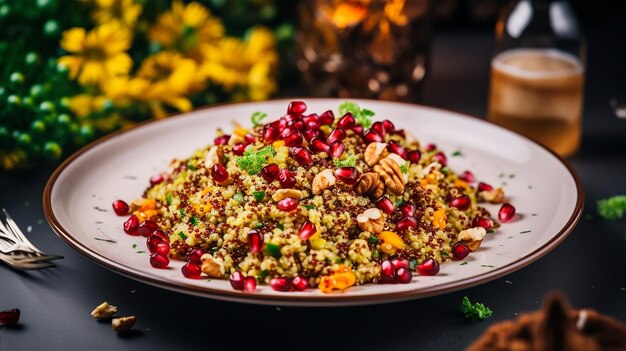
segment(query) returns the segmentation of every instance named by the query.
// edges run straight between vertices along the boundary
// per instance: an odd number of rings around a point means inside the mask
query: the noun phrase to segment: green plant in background
[[[44,161],[56,162],[72,151],[99,136],[141,120],[165,117],[174,112],[190,110],[195,106],[224,101],[263,100],[276,93],[278,61],[288,50],[293,32],[291,24],[281,20],[283,7],[270,0],[209,1],[195,2],[156,0],[30,0],[14,1],[0,0],[0,24],[4,28],[0,35],[0,169],[8,170],[28,168]]]

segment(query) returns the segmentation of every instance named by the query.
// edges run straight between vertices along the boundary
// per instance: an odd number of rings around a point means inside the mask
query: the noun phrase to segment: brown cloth
[[[505,321],[492,326],[477,340],[469,346],[468,351],[599,351],[626,351],[626,325],[612,318],[604,316],[593,310],[583,309],[574,311],[561,293],[552,293],[545,299],[543,307],[540,311],[520,315],[515,321]]]

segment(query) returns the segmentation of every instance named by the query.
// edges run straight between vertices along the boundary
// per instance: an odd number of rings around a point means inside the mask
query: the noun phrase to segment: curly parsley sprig
[[[460,309],[466,319],[470,320],[474,322],[481,320],[484,320],[492,316],[493,312],[488,307],[481,303],[472,304],[467,296],[465,296],[462,301],[461,306],[460,304]]]
[[[276,152],[273,147],[269,146],[262,148],[258,150],[254,150],[254,146],[248,146],[244,152],[243,156],[236,157],[236,162],[239,168],[245,171],[250,175],[255,175],[259,173],[264,164],[270,156],[274,156]]]
[[[598,208],[598,212],[601,217],[608,220],[613,220],[622,218],[626,212],[626,195],[619,195],[611,197],[604,199],[600,199],[597,204]]]
[[[372,111],[367,109],[363,109],[357,104],[353,102],[349,101],[344,101],[339,107],[339,112],[342,116],[348,112],[349,112],[353,115],[355,119],[357,124],[361,124],[365,128],[370,128],[372,124],[372,117],[376,114]]]

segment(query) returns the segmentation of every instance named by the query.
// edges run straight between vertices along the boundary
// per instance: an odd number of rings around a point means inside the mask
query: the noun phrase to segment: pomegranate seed
[[[163,182],[164,180],[164,179],[163,175],[162,175],[158,174],[160,175],[155,175],[151,177],[150,176],[149,182],[150,180],[150,185],[153,186],[157,185]]]
[[[314,152],[324,152],[328,153],[330,150],[330,146],[323,140],[319,138],[315,137],[310,140],[310,149]]]
[[[375,142],[382,142],[383,140],[382,136],[381,136],[375,131],[371,129],[370,129],[363,134],[363,138],[366,142],[370,143]]]
[[[221,135],[223,136],[216,137],[214,140],[214,145],[226,145],[230,139],[230,135]]]
[[[471,203],[471,199],[466,195],[462,195],[462,196],[455,198],[450,201],[450,206],[454,207],[462,211],[466,210],[470,207]]]
[[[262,248],[264,239],[262,234],[256,230],[250,230],[247,235],[248,239],[248,243],[249,251],[254,254],[259,254],[262,252]]]
[[[435,259],[431,258],[425,261],[417,267],[417,273],[421,275],[428,276],[432,276],[438,274],[440,267],[439,263],[438,263]]]
[[[8,310],[0,312],[0,325],[15,325],[19,322],[20,314],[20,310],[18,309],[10,309],[12,310]]]
[[[280,130],[280,137],[283,139],[287,137],[290,134],[295,131],[297,131],[297,129],[289,127],[285,127],[284,129]]]
[[[403,147],[399,145],[396,141],[390,140],[387,146],[387,150],[390,152],[397,154],[403,158],[404,159],[406,159],[407,153]]]
[[[250,133],[246,133],[246,135],[244,137],[245,142],[249,144],[255,143],[256,139],[254,135]]]
[[[285,212],[291,212],[296,210],[298,205],[298,201],[295,198],[289,197],[286,198],[281,200],[277,203],[277,208]]]
[[[244,286],[243,282],[245,278],[241,272],[237,271],[232,273],[229,280],[231,285],[233,289],[238,290],[243,290]]]
[[[129,211],[129,206],[125,201],[121,200],[116,200],[112,203],[112,207],[115,213],[119,216],[127,215]]]
[[[153,234],[148,237],[146,241],[147,247],[150,253],[156,253],[157,251],[157,244],[163,242],[164,242],[163,238]]]
[[[403,284],[405,284],[409,283],[412,279],[412,274],[410,269],[402,267],[402,268],[397,269],[396,276],[396,282]]]
[[[315,130],[319,129],[321,125],[319,116],[316,114],[313,114],[305,116],[301,119],[307,129],[311,129]]]
[[[293,122],[294,122],[299,119],[299,116],[294,114],[289,114],[289,113],[281,117],[281,120],[285,121],[286,123]]]
[[[163,241],[156,244],[156,253],[157,253],[168,256],[171,248],[169,243],[165,241]]]
[[[328,110],[326,111],[320,115],[320,123],[323,125],[329,125],[333,123],[335,119],[335,118],[334,114],[332,110]]]
[[[187,253],[186,256],[186,260],[189,262],[194,263],[199,265],[203,262],[201,262],[201,257],[204,253],[202,249],[198,248],[189,248]]]
[[[493,222],[491,219],[487,217],[478,216],[473,219],[472,223],[472,227],[481,227],[487,230],[491,229],[493,226]]]
[[[142,236],[146,237],[150,236],[153,232],[161,228],[159,226],[156,222],[150,220],[146,220],[144,221],[138,225],[138,233]]]
[[[270,164],[263,167],[260,172],[261,176],[263,177],[266,182],[270,183],[275,180],[278,176],[280,170],[277,164]]]
[[[301,132],[299,130],[295,130],[285,137],[284,140],[286,146],[298,146],[302,145],[303,140],[303,136]]]
[[[292,172],[287,169],[281,169],[278,176],[278,180],[282,188],[286,189],[287,188],[293,188],[296,182],[296,179]]]
[[[386,196],[383,196],[378,199],[375,202],[376,207],[387,214],[390,215],[394,212],[395,208],[393,204]]]
[[[435,154],[434,157],[441,165],[445,167],[447,164],[447,159],[444,153],[440,152],[439,152]]]
[[[341,117],[337,123],[338,124],[336,125],[344,130],[348,130],[352,129],[355,125],[356,121],[352,114],[348,112],[342,117]]]
[[[400,259],[396,258],[392,260],[391,259],[391,263],[394,268],[396,271],[401,268],[409,269],[410,268],[410,264],[408,260],[406,259]]]
[[[232,149],[233,153],[238,156],[243,156],[245,149],[246,148],[248,144],[244,143],[238,143],[234,145],[233,144]]]
[[[489,191],[493,190],[493,186],[492,186],[489,184],[483,182],[479,182],[478,185],[478,190],[481,191]]]
[[[307,108],[306,104],[302,101],[292,101],[288,106],[287,113],[293,115],[299,115],[303,114],[306,110]]]
[[[312,155],[308,149],[299,147],[294,147],[290,149],[292,156],[301,166],[305,166],[310,164],[313,160],[312,159]]]
[[[501,222],[507,222],[513,219],[515,215],[515,207],[508,203],[504,203],[501,207],[498,213],[498,218],[499,218]]]
[[[187,262],[186,264],[182,266],[181,271],[183,275],[187,278],[192,279],[199,279],[202,273],[200,265],[191,262]]]
[[[417,219],[413,216],[405,216],[396,223],[396,226],[399,232],[404,232],[410,228],[416,229],[417,225]]]
[[[308,220],[306,220],[301,227],[298,234],[301,240],[307,240],[318,231],[316,227],[315,224],[314,224]]]
[[[162,269],[168,267],[170,261],[167,255],[166,255],[159,253],[153,253],[150,257],[150,262],[151,266],[155,268]]]
[[[453,260],[461,260],[468,256],[470,252],[470,251],[469,247],[465,244],[460,242],[458,242],[453,246],[452,251]]]
[[[399,209],[404,216],[413,216],[415,213],[416,208],[415,205],[409,202],[406,202],[401,205],[400,205]]]
[[[346,136],[346,133],[343,129],[339,128],[334,128],[330,133],[326,140],[328,144],[333,144],[334,142],[343,140]]]
[[[381,281],[384,283],[394,283],[396,279],[396,271],[393,266],[391,262],[388,260],[384,260],[381,264]]]
[[[269,125],[265,125],[263,129],[262,137],[265,143],[270,143],[276,141],[280,135],[279,130]]]
[[[132,235],[139,235],[138,229],[139,223],[139,221],[136,215],[132,215],[124,222],[123,227],[123,229],[127,234]]]
[[[165,241],[169,241],[169,237],[168,236],[163,230],[159,229],[157,229],[151,234],[154,235],[155,235],[159,237]]]
[[[273,290],[277,291],[286,292],[290,290],[291,288],[291,281],[289,278],[283,277],[278,277],[280,278],[275,278],[271,279],[270,284]]]
[[[407,153],[407,155],[406,159],[408,160],[412,163],[417,164],[421,158],[421,152],[418,150],[412,150]]]
[[[345,149],[345,145],[340,141],[338,141],[331,144],[330,149],[330,154],[331,158],[340,158],[343,153]]]
[[[386,131],[384,126],[382,122],[376,122],[371,126],[371,130],[375,131],[376,133],[382,137],[384,137],[385,136],[387,131]]]
[[[310,129],[302,132],[303,135],[306,140],[309,141],[320,136],[320,131],[316,129]]]
[[[292,279],[291,284],[292,288],[297,291],[304,291],[308,289],[309,287],[309,283],[307,279],[301,276],[297,276]]]
[[[255,278],[250,276],[243,279],[243,290],[247,292],[253,292],[256,290],[257,282]]]
[[[340,180],[345,183],[349,185],[353,185],[357,180],[359,176],[359,174],[358,170],[354,167],[342,167],[335,170],[335,176]]]
[[[382,123],[384,128],[386,132],[391,133],[395,132],[395,125],[389,120],[383,120]]]
[[[352,127],[352,131],[355,133],[359,135],[362,135],[364,130],[363,126],[359,124]]]
[[[431,143],[426,146],[426,151],[433,151],[437,149],[437,148],[436,144]]]
[[[475,181],[475,178],[472,172],[468,170],[465,170],[459,177],[460,179],[468,183],[471,183]]]
[[[225,167],[220,164],[214,164],[211,168],[211,174],[213,179],[218,183],[222,183],[228,180],[229,176],[229,174]]]
[[[295,129],[300,131],[304,130],[306,126],[303,121],[299,120],[300,121],[295,121],[292,126]]]

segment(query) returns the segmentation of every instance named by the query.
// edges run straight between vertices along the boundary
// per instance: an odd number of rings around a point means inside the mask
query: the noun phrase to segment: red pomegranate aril
[[[249,277],[245,277],[243,281],[243,290],[247,292],[253,292],[256,290],[257,282],[255,278],[250,276]]]
[[[345,149],[345,145],[341,141],[337,141],[337,142],[332,143],[330,147],[330,154],[331,158],[340,158],[343,153]]]
[[[321,125],[319,116],[316,114],[312,114],[305,116],[301,119],[307,129],[315,129],[313,130],[319,129]]]
[[[277,204],[277,208],[282,211],[287,212],[291,212],[296,210],[298,205],[298,203],[297,199],[290,197],[289,197],[279,201]]]
[[[154,235],[155,235],[159,237],[165,241],[169,241],[169,237],[168,236],[163,230],[159,229],[157,229],[151,234]]]
[[[410,264],[408,260],[407,259],[403,259],[395,258],[391,260],[391,263],[394,268],[396,271],[401,268],[409,269],[410,268]]]
[[[211,168],[211,173],[212,177],[216,182],[221,183],[222,183],[228,180],[229,176],[228,172],[224,166],[220,164],[214,164]]]
[[[262,251],[263,243],[264,239],[262,234],[256,230],[250,230],[247,235],[249,251],[254,254],[260,254]]]
[[[413,216],[405,216],[396,223],[396,226],[399,232],[404,232],[410,228],[416,229],[417,225],[417,219]]]
[[[269,143],[273,142],[277,140],[280,134],[279,130],[269,125],[265,125],[267,126],[264,126],[262,136],[263,140],[265,143]]]
[[[473,219],[472,223],[472,227],[476,228],[477,227],[481,227],[487,230],[491,229],[493,226],[493,222],[490,218],[486,217],[478,216]]]
[[[183,275],[187,278],[192,279],[199,279],[202,273],[200,265],[195,263],[189,262],[186,263],[186,264],[182,266],[181,271]]]
[[[354,117],[351,113],[347,112],[343,117],[341,117],[337,123],[337,126],[343,129],[344,130],[348,130],[352,129],[355,125],[356,121]]]
[[[399,209],[401,213],[405,216],[413,216],[415,213],[416,208],[414,204],[410,202],[404,202],[404,203],[400,205]]]
[[[312,159],[312,155],[308,149],[300,147],[295,147],[291,148],[292,157],[302,166],[305,166],[311,164],[313,160]]]
[[[454,207],[462,211],[467,210],[471,205],[471,199],[466,195],[462,195],[462,196],[455,198],[450,201],[450,206]]]
[[[378,199],[375,202],[376,207],[387,214],[390,215],[394,212],[395,208],[394,204],[385,196],[383,196]]]
[[[159,184],[163,182],[164,180],[164,179],[163,175],[159,174],[157,175],[153,175],[155,176],[150,177],[149,181],[151,186],[154,186]]]
[[[396,141],[390,140],[387,146],[387,150],[392,153],[398,154],[400,156],[404,159],[406,159],[407,153],[403,147],[399,145]]]
[[[368,143],[377,142],[381,142],[383,141],[383,137],[381,136],[375,131],[371,129],[369,130],[367,130],[363,135],[363,139]]]
[[[512,220],[514,218],[515,214],[515,207],[508,203],[504,203],[501,207],[498,213],[498,217],[501,222],[508,222]]]
[[[292,188],[296,183],[296,179],[292,172],[287,169],[281,169],[278,176],[278,180],[280,184],[282,189]]]
[[[396,280],[396,271],[392,264],[389,260],[384,260],[381,264],[381,281],[384,283],[394,283]]]
[[[309,144],[310,149],[314,152],[324,152],[328,153],[330,150],[330,146],[323,140],[317,137],[315,137],[310,140],[310,146]]]
[[[286,292],[290,290],[291,290],[291,280],[288,278],[284,277],[280,277],[278,278],[274,278],[270,280],[270,285],[273,290],[277,291]]]
[[[214,144],[217,145],[227,145],[230,139],[230,135],[225,134],[225,135],[220,136],[215,138],[214,140]]]
[[[321,133],[320,132],[319,130],[315,129],[307,129],[309,130],[304,130],[302,133],[304,137],[307,141],[309,141],[315,138],[319,138]]]
[[[328,144],[333,144],[334,142],[343,140],[346,136],[346,132],[342,129],[340,128],[336,128],[331,131],[326,140]]]
[[[245,150],[248,144],[244,143],[238,143],[234,145],[233,144],[232,149],[233,153],[238,156],[243,156]]]
[[[263,167],[260,172],[261,175],[266,182],[270,183],[275,180],[278,176],[280,170],[277,164],[270,164]]]
[[[466,244],[459,242],[458,242],[453,246],[452,251],[452,256],[453,260],[461,260],[468,256],[471,250],[469,248]]]
[[[244,137],[245,142],[249,144],[253,143],[257,140],[256,139],[254,135],[250,133],[246,133],[246,135]]]
[[[129,206],[125,201],[121,200],[116,200],[112,203],[112,207],[116,215],[120,216],[127,215],[129,212]]]
[[[300,118],[300,115],[290,114],[289,113],[281,117],[281,120],[285,121],[286,125],[292,125],[293,123],[294,122]]]
[[[307,107],[305,102],[301,101],[292,101],[288,106],[287,113],[293,115],[300,115],[304,113],[306,111]]]
[[[302,121],[301,120],[293,122],[292,128],[293,128],[300,131],[304,130],[306,127],[305,123]]]
[[[420,161],[421,157],[421,152],[418,150],[414,150],[407,152],[407,154],[406,159],[411,162],[411,163],[416,164]]]
[[[327,110],[320,115],[320,123],[323,125],[329,125],[333,123],[335,119],[335,118],[334,114],[332,110]]]
[[[236,290],[243,290],[244,286],[243,282],[245,278],[241,272],[237,271],[231,274],[229,279],[231,287]]]
[[[155,268],[162,269],[168,267],[170,261],[167,255],[159,253],[153,253],[150,257],[150,262],[151,266]]]
[[[458,178],[468,183],[471,183],[475,181],[475,178],[472,172],[468,170],[465,170]]]
[[[280,138],[284,139],[290,134],[295,131],[296,131],[296,129],[288,126],[281,130],[280,131]]]
[[[445,167],[447,164],[447,159],[444,153],[440,152],[439,152],[435,154],[434,157],[441,165]]]
[[[489,184],[483,182],[479,182],[478,185],[478,190],[481,191],[489,191],[493,190],[493,186],[492,186]]]
[[[293,278],[291,282],[291,286],[293,290],[300,291],[304,291],[308,289],[309,287],[309,283],[307,279],[301,276],[297,276]]]
[[[163,241],[156,244],[156,253],[158,253],[164,255],[169,255],[171,248],[169,243],[165,241]]]
[[[389,120],[383,120],[382,123],[387,133],[391,133],[395,132],[395,125]]]
[[[301,227],[298,234],[300,239],[303,240],[307,240],[318,231],[316,227],[315,224],[314,224],[308,220],[306,220]]]
[[[385,136],[387,132],[382,122],[378,121],[380,122],[376,122],[371,126],[371,130],[375,131],[376,133],[382,137],[384,137]]]
[[[164,242],[163,238],[157,235],[151,234],[146,240],[147,247],[150,253],[156,253],[157,251],[157,247],[158,243]]]
[[[150,220],[146,220],[144,221],[138,225],[138,233],[142,236],[146,237],[150,236],[153,232],[161,228],[159,226],[156,222]]]
[[[437,149],[437,148],[436,144],[431,143],[426,146],[426,151],[433,151]]]
[[[433,276],[439,273],[440,267],[439,262],[432,258],[429,259],[425,261],[417,267],[417,273],[424,276]]]
[[[358,135],[362,135],[364,130],[363,126],[359,124],[358,124],[353,127],[352,126],[352,131]]]
[[[12,310],[8,310],[0,312],[0,325],[15,325],[19,322],[20,314],[20,310],[18,309],[10,309]]]
[[[186,260],[189,262],[194,263],[199,265],[203,262],[201,262],[201,258],[204,253],[202,249],[198,248],[189,248],[186,255]]]
[[[396,274],[396,282],[402,284],[406,284],[412,281],[412,274],[411,270],[407,267],[407,268],[402,267],[402,268],[397,269]]]
[[[335,176],[341,181],[349,185],[351,185],[355,184],[359,176],[359,172],[358,171],[355,167],[340,167],[342,168],[337,168],[335,171]]]
[[[124,222],[123,227],[123,229],[127,234],[132,235],[139,235],[138,228],[139,224],[139,220],[136,215],[132,215]]]

